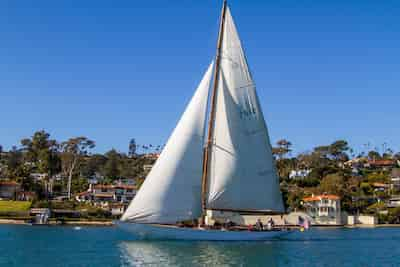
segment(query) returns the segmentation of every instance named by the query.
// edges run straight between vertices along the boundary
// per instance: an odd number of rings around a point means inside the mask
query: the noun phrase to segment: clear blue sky
[[[113,147],[126,152],[130,138],[135,137],[138,143],[164,144],[214,54],[221,2],[208,0],[196,1],[60,1],[0,1],[0,143],[8,149],[22,138],[30,136],[35,130],[44,129],[60,140],[84,134],[97,142],[97,151],[103,152]],[[329,143],[340,138],[347,139],[358,151],[367,142],[380,147],[383,141],[400,151],[400,114],[400,1],[354,1],[332,0],[328,1],[292,0],[280,1],[258,0],[231,0],[230,5],[245,47],[273,142],[282,137],[291,140],[297,152],[308,150],[316,145]]]

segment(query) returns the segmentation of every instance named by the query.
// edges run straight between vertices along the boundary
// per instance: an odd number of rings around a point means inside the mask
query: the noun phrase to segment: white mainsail
[[[281,194],[279,188],[279,181],[274,164],[271,146],[266,125],[255,89],[255,85],[251,76],[236,28],[233,21],[229,8],[227,8],[225,18],[221,52],[220,71],[217,90],[215,123],[210,165],[207,208],[220,210],[255,211],[264,211],[283,212],[284,210]]]
[[[204,134],[208,95],[212,73],[213,64],[212,62],[195,93],[157,161],[147,177],[138,193],[121,219],[123,221],[129,221],[141,223],[174,223],[185,220],[198,218],[201,214],[201,187],[202,165]]]

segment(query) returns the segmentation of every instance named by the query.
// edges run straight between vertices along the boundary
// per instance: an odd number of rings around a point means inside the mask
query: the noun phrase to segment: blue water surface
[[[400,228],[342,229],[313,229],[305,233],[297,232],[292,233],[277,241],[259,242],[195,242],[173,241],[139,241],[114,227],[54,227],[4,225],[0,227],[0,266],[150,266],[322,266],[400,266]]]

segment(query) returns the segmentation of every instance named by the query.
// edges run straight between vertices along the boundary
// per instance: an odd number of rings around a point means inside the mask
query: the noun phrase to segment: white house
[[[46,173],[32,173],[31,172],[30,177],[36,181],[41,181],[47,178],[48,176],[48,174]]]
[[[309,169],[301,169],[297,170],[292,170],[289,175],[289,178],[292,179],[303,179],[307,177],[311,172],[311,170]]]
[[[347,225],[351,226],[364,225],[369,226],[367,225],[373,226],[377,224],[378,224],[378,219],[376,216],[370,215],[350,215],[348,216],[347,217]]]
[[[400,190],[400,168],[394,168],[393,170],[392,168],[391,175],[391,181],[394,189]]]
[[[123,214],[125,210],[125,205],[123,204],[117,203],[119,204],[112,204],[110,207],[111,214],[114,216],[119,216]]]
[[[394,197],[390,198],[387,204],[387,207],[392,208],[400,207],[400,197],[396,196],[398,197]]]
[[[326,225],[342,225],[342,219],[340,197],[336,195],[324,194],[323,195],[319,195],[307,197],[303,199],[303,205],[305,209],[307,214],[312,218],[315,224]]]
[[[116,202],[123,203],[127,204],[133,199],[137,192],[137,187],[132,185],[123,184],[111,185],[104,185],[100,184],[94,185],[91,184],[89,190],[78,194],[76,196],[77,201],[90,201],[103,203],[108,202]]]
[[[150,172],[153,166],[153,164],[144,164],[143,166],[143,170],[146,172]]]

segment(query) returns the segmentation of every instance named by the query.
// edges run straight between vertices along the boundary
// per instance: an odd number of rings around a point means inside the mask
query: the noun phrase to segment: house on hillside
[[[359,175],[360,171],[368,161],[367,158],[363,157],[358,157],[360,158],[356,158],[346,161],[343,165],[344,167],[351,168],[353,176],[354,175]]]
[[[150,172],[153,167],[153,164],[144,164],[143,167],[144,172],[146,172],[146,173]]]
[[[336,195],[326,194],[320,195],[313,195],[309,197],[303,198],[303,206],[306,212],[315,222],[315,224],[324,225],[341,225],[342,221],[341,206],[340,197]]]
[[[161,153],[146,153],[148,154],[144,154],[143,157],[144,158],[153,160],[157,160],[159,158],[160,154]]]
[[[123,183],[115,185],[114,184],[115,194],[117,202],[126,203],[130,203],[131,201],[135,196],[137,192],[138,191],[136,186],[132,185],[122,184]]]
[[[393,197],[388,200],[387,205],[388,208],[395,208],[400,207],[400,198],[398,195],[397,197]]]
[[[114,216],[121,216],[125,211],[125,207],[127,207],[123,204],[119,203],[114,203],[116,204],[111,204],[110,207],[111,214]]]
[[[376,169],[389,170],[395,167],[396,167],[397,163],[396,160],[390,159],[385,159],[381,160],[369,160],[367,164],[365,164],[365,167],[368,167],[372,169]]]
[[[0,183],[0,198],[3,199],[17,199],[17,196],[20,190],[21,190],[21,186],[20,184],[13,181],[3,181],[1,182]]]
[[[393,189],[398,190],[400,190],[400,168],[395,168],[393,169],[392,170],[390,176],[392,184],[393,184]]]
[[[100,174],[96,172],[95,174],[88,178],[88,183],[91,184],[98,184],[102,182],[103,180],[104,182],[104,176],[103,176]]]
[[[1,161],[0,163],[0,175],[7,170],[7,165],[2,163]]]
[[[128,205],[135,196],[137,192],[137,188],[135,185],[131,185],[119,183],[115,185],[104,185],[100,184],[94,185],[91,184],[88,191],[82,192],[76,195],[75,197],[77,201],[82,202],[107,203],[122,203]]]
[[[291,172],[289,174],[289,179],[303,179],[307,177],[311,172],[313,170],[307,169],[299,169],[295,170],[291,170]]]
[[[50,180],[59,181],[61,181],[68,178],[66,177],[61,173],[59,173],[54,175],[53,175]]]
[[[118,182],[124,184],[128,185],[135,186],[136,186],[137,182],[136,179],[132,178],[126,178],[121,180]]]
[[[41,181],[45,180],[48,176],[48,174],[46,173],[31,173],[30,176],[34,181]]]

